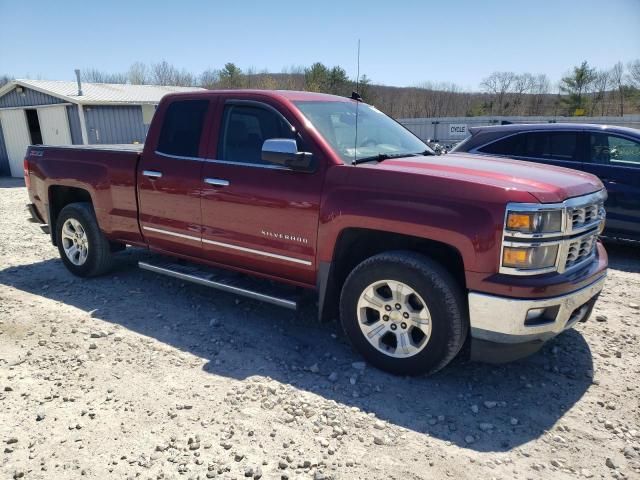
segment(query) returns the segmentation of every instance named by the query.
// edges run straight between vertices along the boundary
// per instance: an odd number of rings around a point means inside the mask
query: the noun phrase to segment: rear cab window
[[[164,114],[164,119],[159,139],[157,150],[160,153],[168,155],[188,157],[197,157],[199,153],[199,149],[200,141],[203,129],[204,120],[208,109],[209,100],[179,100],[170,104]]]

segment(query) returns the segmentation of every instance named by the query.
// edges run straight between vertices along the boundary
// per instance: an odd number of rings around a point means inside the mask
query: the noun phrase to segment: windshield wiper
[[[379,154],[371,156],[366,157],[358,158],[352,161],[352,165],[355,165],[372,161],[376,161],[381,162],[385,160],[397,158],[400,158],[417,155],[410,153],[394,154],[380,153]]]

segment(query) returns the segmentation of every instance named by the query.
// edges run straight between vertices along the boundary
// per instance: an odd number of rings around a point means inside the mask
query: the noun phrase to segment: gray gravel
[[[50,479],[83,478],[174,478],[407,479],[430,478],[640,478],[640,309],[640,249],[610,246],[612,270],[592,320],[560,336],[532,358],[502,367],[458,361],[431,378],[398,378],[368,367],[352,352],[335,325],[316,325],[311,307],[294,313],[137,270],[136,261],[149,255],[141,249],[120,253],[115,271],[109,276],[88,280],[77,279],[65,270],[48,238],[26,220],[26,192],[21,181],[0,178],[0,478]]]

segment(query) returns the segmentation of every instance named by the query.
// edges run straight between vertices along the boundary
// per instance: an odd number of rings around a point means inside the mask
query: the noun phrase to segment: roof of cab
[[[222,95],[236,95],[240,96],[257,95],[274,98],[282,99],[286,99],[290,101],[321,101],[348,102],[355,101],[349,98],[336,95],[321,93],[304,91],[282,90],[269,90],[247,89],[229,89],[224,90],[207,90],[194,92],[174,94],[171,96],[178,95]]]

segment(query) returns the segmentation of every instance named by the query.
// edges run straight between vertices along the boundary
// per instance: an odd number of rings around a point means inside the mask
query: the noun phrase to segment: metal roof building
[[[200,90],[196,87],[85,83],[79,84],[74,81],[52,81],[20,79],[11,82],[0,88],[0,175],[23,176],[22,164],[26,148],[32,144],[69,145],[143,143],[156,106],[164,94]]]

